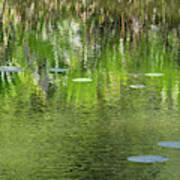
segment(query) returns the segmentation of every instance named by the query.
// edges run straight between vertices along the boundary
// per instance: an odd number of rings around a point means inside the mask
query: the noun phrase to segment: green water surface
[[[15,37],[13,39],[13,31],[8,34],[9,41],[1,46],[0,65],[21,67],[24,71],[7,73],[1,71],[0,82],[0,180],[178,180],[180,176],[180,151],[157,146],[158,141],[180,141],[180,54],[179,41],[173,32],[169,34],[169,46],[165,45],[160,32],[148,31],[148,42],[145,35],[135,44],[131,43],[129,34],[125,43],[120,36],[110,30],[103,32],[99,31],[91,33],[76,19],[71,17],[70,19],[59,19],[57,27],[48,31],[44,24],[41,32],[26,29],[19,31],[17,26]],[[163,163],[145,164],[128,162],[127,157],[152,154],[168,157],[169,161]],[[64,68],[69,70],[62,72],[51,72],[51,68]],[[89,78],[89,82],[75,82],[75,78]],[[161,73],[161,75],[152,77],[145,75],[147,73]],[[142,84],[141,88],[132,88]]]

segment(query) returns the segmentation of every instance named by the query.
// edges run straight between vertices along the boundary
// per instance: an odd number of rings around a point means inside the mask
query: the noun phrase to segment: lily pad
[[[157,155],[142,155],[140,156],[132,156],[127,158],[128,161],[140,163],[153,163],[160,162],[164,162],[168,161],[168,158],[166,157],[161,156]]]
[[[157,145],[164,147],[171,148],[180,149],[180,141],[162,141],[157,143],[159,144]]]
[[[143,76],[145,74],[139,73],[129,73],[128,76],[136,78]]]
[[[67,72],[69,70],[65,68],[52,68],[51,67],[50,72],[55,73],[60,73]]]
[[[161,77],[165,75],[162,73],[146,73],[145,76],[152,77]]]
[[[92,82],[92,79],[90,78],[76,78],[71,80],[74,82]]]
[[[22,68],[13,66],[0,66],[0,72],[21,72],[24,70]]]
[[[130,85],[130,88],[135,89],[142,89],[147,87],[144,85]]]

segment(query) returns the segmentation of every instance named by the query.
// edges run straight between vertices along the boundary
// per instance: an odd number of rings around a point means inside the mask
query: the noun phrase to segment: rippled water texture
[[[180,143],[180,52],[178,18],[177,12],[178,1],[174,0],[176,6],[165,1],[155,3],[151,1],[140,4],[136,1],[118,1],[114,3],[108,1],[88,1],[88,5],[81,2],[61,1],[11,1],[0,2],[1,13],[0,36],[0,180],[148,180],[179,180],[180,174],[180,153],[179,148],[172,148]],[[130,162],[131,158],[141,162]]]

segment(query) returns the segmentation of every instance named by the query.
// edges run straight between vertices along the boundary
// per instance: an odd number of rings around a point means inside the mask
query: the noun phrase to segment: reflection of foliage
[[[116,16],[124,14],[127,16],[137,15],[138,16],[148,16],[152,21],[154,17],[155,18],[160,19],[167,18],[163,20],[170,18],[179,18],[179,14],[178,10],[179,6],[179,1],[177,0],[170,1],[170,0],[155,1],[153,0],[141,0],[137,1],[125,0],[120,1],[116,0],[113,1],[109,0],[102,1],[100,0],[92,0],[84,1],[80,0],[76,1],[71,0],[59,1],[60,0],[50,2],[45,0],[38,0],[40,1],[32,0],[17,0],[9,1],[7,0],[8,5],[16,8],[18,14],[24,19],[29,18],[35,22],[39,21],[43,16],[47,21],[50,17],[55,18],[59,12],[62,14],[62,11],[67,12],[71,11],[81,16],[85,16],[89,17],[95,14],[101,13],[103,16],[107,16],[112,19],[115,14]]]
[[[59,94],[67,104],[72,103],[78,105],[86,104],[91,105],[97,104],[100,101],[105,100],[109,101],[116,96],[121,96],[123,86],[127,86],[131,83],[142,83],[147,81],[142,78],[139,80],[131,80],[127,73],[150,72],[164,72],[166,75],[166,70],[169,59],[178,59],[178,38],[176,30],[168,35],[165,39],[158,36],[162,33],[158,30],[151,30],[141,34],[141,40],[138,45],[138,38],[127,29],[125,42],[119,35],[115,39],[113,32],[110,38],[101,38],[101,31],[89,31],[87,27],[83,25],[79,18],[83,14],[84,10],[88,13],[88,8],[93,11],[87,20],[91,26],[93,17],[103,16],[99,23],[115,22],[112,18],[117,16],[112,16],[111,12],[119,13],[111,10],[117,6],[116,1],[112,7],[106,5],[111,2],[107,0],[103,5],[98,1],[88,1],[89,4],[83,3],[79,1],[72,3],[72,1],[64,1],[59,3],[52,0],[49,11],[47,8],[47,2],[43,1],[44,6],[40,7],[40,1],[25,1],[18,7],[16,3],[21,1],[8,2],[5,6],[10,7],[4,10],[3,28],[8,30],[3,32],[8,41],[8,45],[11,50],[6,50],[11,52],[11,56],[5,59],[2,64],[8,63],[26,68],[28,72],[32,73],[32,81],[35,85],[44,84],[47,86],[42,88],[47,94],[48,89],[54,82],[59,90]],[[145,7],[155,7],[153,6],[161,7],[162,3],[166,6],[167,1],[161,1],[160,5],[149,1],[145,3],[141,3],[142,9],[138,9],[140,1],[128,1],[129,11],[124,7],[127,2],[123,0],[121,6],[125,11],[119,12],[121,17],[133,19],[140,18],[138,23],[144,23],[144,17],[148,12]],[[49,67],[68,67],[69,71],[68,75],[55,75],[49,74]],[[89,84],[74,84],[71,79],[79,77],[91,77],[94,81]],[[66,2],[68,5],[66,10],[72,12],[77,10],[78,17],[74,18],[68,16],[63,8]],[[161,85],[157,88],[160,93],[165,85],[161,80]],[[22,13],[29,13],[29,16],[25,16],[22,22]],[[157,28],[156,22],[150,22],[152,18],[149,22]],[[60,9],[63,10],[59,16],[56,14]],[[168,40],[168,46],[164,46],[166,40]],[[170,67],[169,71],[174,71],[174,67]],[[56,17],[55,26],[52,18]],[[33,20],[33,16],[40,19]],[[35,23],[36,29],[31,27]],[[75,9],[71,7],[78,4]],[[98,11],[101,5],[101,13]],[[57,94],[53,93],[55,99]],[[16,38],[9,38],[13,35]],[[112,42],[116,43],[112,47]],[[51,16],[49,13],[55,13]],[[94,7],[90,6],[94,3]],[[137,14],[133,14],[134,10]],[[129,23],[129,19],[126,23],[125,24]],[[26,28],[23,31],[22,27]],[[135,49],[131,50],[132,46]],[[162,14],[156,14],[159,16]],[[159,13],[158,9],[156,12]]]
[[[83,23],[86,23],[89,27],[91,29],[97,28],[97,24],[105,26],[109,24],[114,25],[114,27],[121,27],[122,35],[129,29],[135,33],[142,30],[143,26],[145,29],[148,24],[161,25],[163,29],[169,28],[173,28],[177,29],[180,16],[179,7],[179,0],[164,0],[160,1],[148,0],[138,0],[140,1],[124,0],[120,1],[116,0],[113,1],[109,0],[100,1],[102,0],[95,0],[81,1],[83,0],[74,1],[70,0],[60,1],[59,0],[55,1],[39,0],[40,1],[32,0],[15,0],[11,1],[9,0],[5,0],[0,3],[7,2],[3,4],[5,5],[4,11],[2,11],[1,17],[4,24],[4,31],[7,26],[11,26],[11,30],[14,25],[22,26],[27,29],[33,29],[41,32],[44,26],[50,31],[52,28],[57,28],[57,20],[61,17],[68,17],[73,15],[81,19]]]
[[[157,87],[152,90],[153,98],[149,98],[156,102],[159,100],[169,99],[168,101],[174,101],[176,105],[177,103],[176,97],[179,96],[173,92],[173,88],[170,86],[177,86],[176,81],[178,73],[173,66],[169,67],[169,59],[174,60],[178,59],[178,52],[176,35],[172,32],[169,37],[169,48],[165,48],[163,40],[159,35],[159,33],[149,32],[149,36],[150,38],[147,44],[146,35],[142,36],[142,40],[138,47],[131,50],[131,44],[128,40],[124,45],[121,41],[113,46],[111,42],[105,42],[90,36],[87,43],[86,31],[78,35],[78,31],[74,30],[71,26],[75,25],[76,27],[80,26],[76,21],[71,24],[64,20],[63,22],[59,21],[58,30],[54,33],[48,33],[45,39],[42,35],[34,32],[25,35],[24,42],[15,45],[10,62],[12,65],[19,66],[26,69],[31,75],[30,76],[33,86],[42,86],[42,96],[46,96],[52,99],[56,102],[60,99],[58,102],[68,105],[74,105],[77,107],[82,105],[93,106],[104,100],[110,102],[110,101],[119,99],[124,100],[120,97],[124,95],[124,90],[128,93],[129,91],[127,87],[131,84],[150,84],[147,78],[139,77],[132,73],[161,72],[165,74],[161,81],[153,82],[153,80],[151,85]],[[70,71],[66,74],[54,75],[49,73],[49,69],[53,67],[66,67]],[[72,82],[72,78],[78,78],[81,77],[89,77],[93,79],[93,82],[87,83],[78,83]],[[73,44],[73,39],[78,36],[79,44]],[[168,79],[171,72],[175,75],[170,79],[171,81],[170,85],[166,82],[170,82]],[[44,101],[40,94],[38,96],[41,99],[39,104],[44,105]],[[174,94],[172,99],[167,97],[167,93]],[[48,88],[54,89],[55,85],[56,87],[52,94]],[[37,97],[38,92],[36,93],[31,97]],[[137,102],[136,101],[132,103],[133,107]],[[133,76],[128,76],[130,72]],[[159,95],[155,97],[157,92]]]

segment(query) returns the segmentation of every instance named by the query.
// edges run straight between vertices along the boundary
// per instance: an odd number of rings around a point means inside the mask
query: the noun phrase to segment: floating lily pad
[[[157,145],[164,147],[171,148],[180,149],[180,141],[162,141],[157,143],[159,144]]]
[[[0,66],[0,72],[19,72],[23,71],[23,69],[19,67],[11,66]]]
[[[55,73],[61,73],[69,71],[67,70],[69,69],[61,68],[52,68],[51,67],[50,72]]]
[[[162,73],[146,73],[145,76],[152,77],[161,77],[165,75]]]
[[[137,89],[142,89],[147,87],[144,85],[130,85],[130,88]]]
[[[132,156],[127,158],[128,161],[140,163],[150,163],[163,162],[168,161],[168,158],[166,157],[161,156],[157,155],[143,155],[139,156]]]
[[[128,76],[136,78],[143,76],[143,74],[141,73],[129,73]]]
[[[77,82],[92,82],[92,79],[90,78],[74,78],[76,79],[72,79],[72,81]]]

